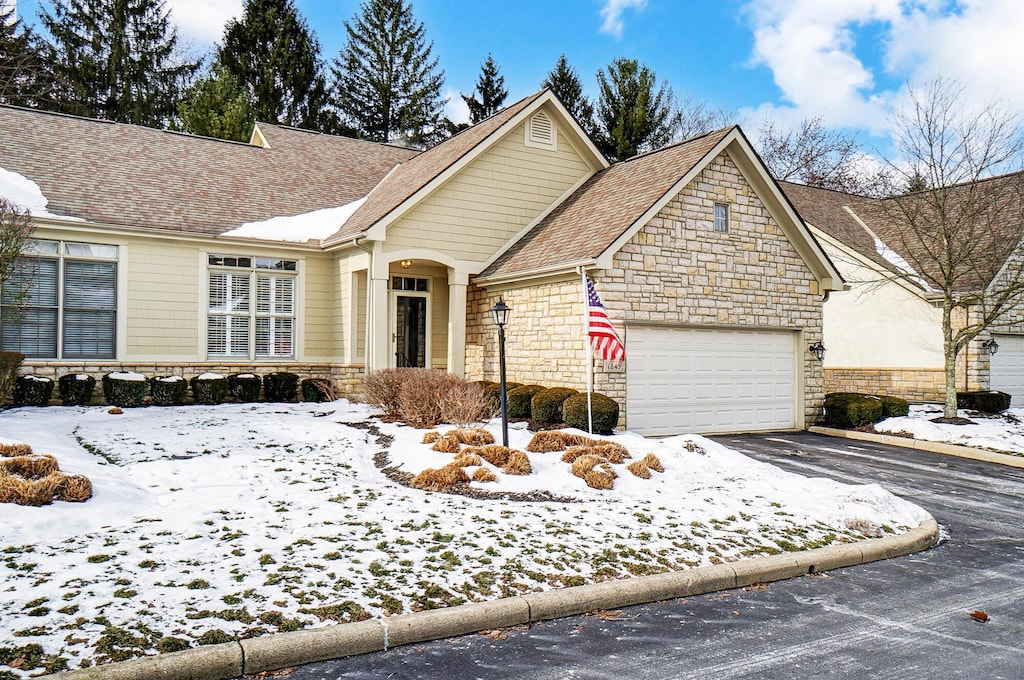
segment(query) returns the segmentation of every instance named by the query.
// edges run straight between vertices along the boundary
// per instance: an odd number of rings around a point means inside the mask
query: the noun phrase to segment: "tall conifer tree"
[[[249,91],[254,114],[257,120],[331,132],[325,111],[328,100],[319,42],[292,0],[246,0],[242,19],[229,21],[225,28],[223,43],[217,54],[217,62]]]
[[[192,134],[244,142],[250,139],[255,119],[249,91],[220,64],[215,62],[207,75],[195,83],[186,91],[184,99],[179,103],[179,114],[181,121],[181,129]]]
[[[43,11],[39,17],[52,39],[53,72],[61,79],[63,89],[58,98],[58,108],[64,112],[154,127],[165,127],[173,120],[181,93],[198,67],[197,63],[187,61],[178,48],[176,30],[171,26],[163,0],[53,0],[52,12]]]
[[[4,2],[0,0],[0,103],[37,108],[48,108],[53,106],[53,98],[56,81],[47,65],[46,44],[19,19],[15,18],[15,6],[5,7]]]
[[[682,120],[671,89],[664,81],[659,87],[654,71],[634,60],[620,58],[612,61],[607,67],[607,73],[599,69],[597,76],[600,94],[598,100],[596,121],[597,129],[595,143],[606,156],[616,160],[623,160],[639,153],[658,148],[668,143],[678,132]]]
[[[470,110],[470,124],[476,124],[487,118],[500,109],[509,92],[504,87],[504,77],[499,74],[498,66],[489,52],[486,60],[481,66],[481,72],[474,90],[468,95],[464,94],[460,95]],[[475,95],[479,94],[479,100]]]
[[[444,72],[438,68],[438,60],[431,55],[433,44],[427,42],[423,23],[415,21],[410,3],[405,0],[365,0],[355,18],[344,23],[348,38],[332,67],[333,96],[344,123],[350,125],[361,138],[382,142],[403,140],[414,145],[429,144],[445,134],[442,119],[444,100],[441,94]]]
[[[588,134],[593,134],[594,126],[594,112],[593,105],[583,94],[582,86],[577,72],[568,63],[564,52],[559,58],[554,68],[548,74],[545,80],[541,83],[541,87],[549,87]]]

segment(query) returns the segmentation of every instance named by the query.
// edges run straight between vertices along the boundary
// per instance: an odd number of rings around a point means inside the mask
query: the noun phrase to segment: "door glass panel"
[[[397,322],[396,327],[396,367],[426,367],[426,297],[397,296],[396,301]]]

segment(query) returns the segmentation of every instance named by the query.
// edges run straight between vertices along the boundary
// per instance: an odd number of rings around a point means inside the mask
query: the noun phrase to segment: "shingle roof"
[[[374,189],[365,202],[347,221],[339,231],[323,242],[328,244],[350,238],[367,230],[471,151],[546,92],[542,90],[516,102],[486,119],[402,164]]]
[[[104,224],[215,235],[246,222],[343,205],[366,195],[395,165],[419,153],[396,147],[260,123],[260,128],[271,148],[227,142],[147,128],[0,106],[0,166],[35,181],[49,200],[48,211]]]
[[[480,277],[502,276],[543,269],[597,258],[694,167],[734,128],[726,128],[618,163],[593,176],[483,272]]]

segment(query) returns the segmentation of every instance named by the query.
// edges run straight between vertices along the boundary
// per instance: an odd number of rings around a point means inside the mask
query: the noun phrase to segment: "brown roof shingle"
[[[260,123],[270,149],[147,128],[0,106],[0,166],[35,181],[49,200],[48,211],[110,225],[218,235],[243,223],[343,205],[366,195],[395,165],[416,155],[417,151]]]
[[[726,128],[618,163],[597,173],[485,270],[480,277],[502,276],[543,269],[597,258],[601,254],[711,151],[733,128]]]

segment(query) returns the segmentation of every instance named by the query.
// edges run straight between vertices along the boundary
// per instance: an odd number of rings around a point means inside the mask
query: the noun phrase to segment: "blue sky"
[[[451,116],[461,116],[458,93],[472,90],[483,58],[491,51],[505,77],[510,101],[535,91],[562,51],[580,74],[589,96],[596,94],[595,72],[617,56],[639,59],[667,81],[680,99],[688,96],[736,111],[738,119],[752,135],[765,116],[789,125],[806,116],[822,115],[827,126],[856,130],[865,143],[884,145],[884,127],[889,107],[899,104],[903,84],[939,74],[961,78],[979,101],[999,98],[1016,109],[1024,109],[1024,80],[1016,71],[1024,59],[1024,3],[1019,0],[523,0],[507,2],[478,2],[463,0],[413,0],[414,15],[423,22],[445,73]],[[166,0],[182,36],[201,54],[219,39],[226,19],[241,14],[242,0]],[[334,58],[344,41],[343,22],[358,12],[359,0],[295,0],[317,35],[326,61]],[[31,21],[43,0],[19,0],[19,14]]]

